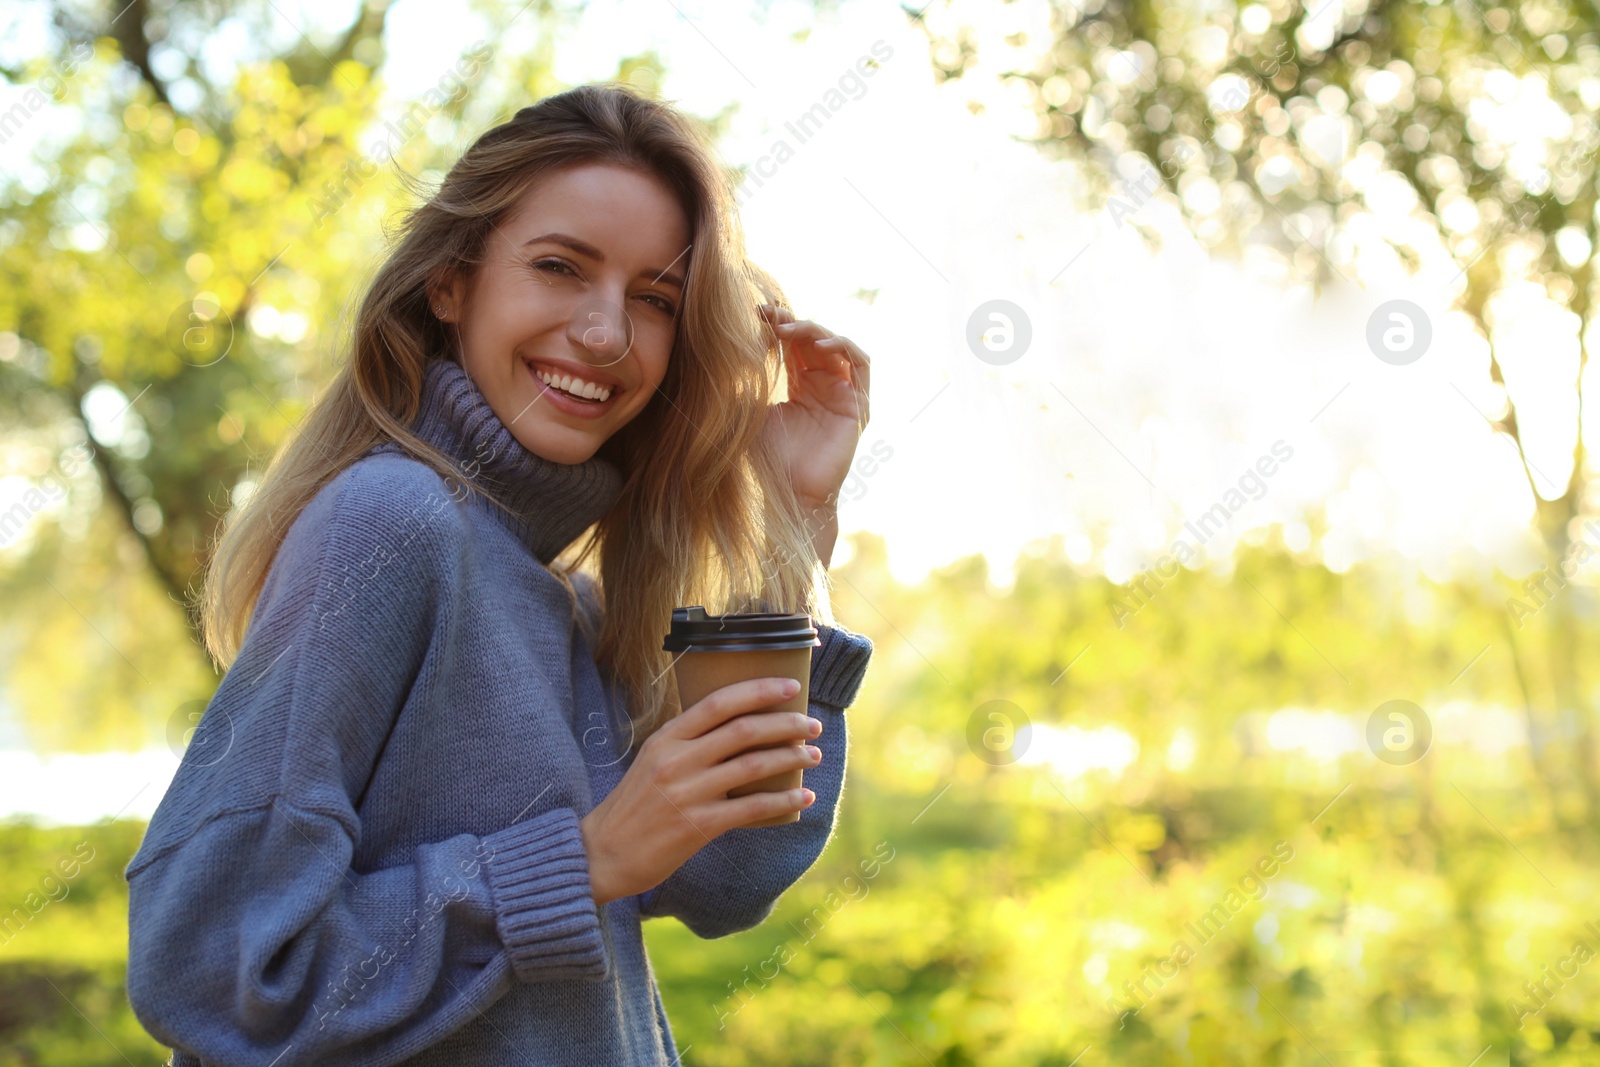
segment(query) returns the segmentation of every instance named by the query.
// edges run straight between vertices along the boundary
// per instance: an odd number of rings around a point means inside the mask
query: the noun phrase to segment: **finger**
[[[849,374],[849,363],[843,356],[822,346],[811,337],[799,337],[789,336],[780,339],[783,360],[788,379],[790,397],[794,398],[806,392],[815,392],[816,384],[807,377],[821,372],[836,380],[845,380]]]
[[[855,388],[861,417],[861,426],[865,427],[870,419],[870,377],[871,361],[865,352],[855,348],[854,352],[859,354],[859,360],[852,359],[852,381]]]
[[[810,375],[826,375],[826,379],[812,377],[812,388],[834,411],[841,402],[853,402],[859,427],[864,428],[870,417],[870,361],[865,352],[846,338],[839,337],[818,342],[814,349],[822,365],[800,367],[801,372]],[[843,396],[842,384],[848,384],[850,396],[847,401]]]
[[[718,812],[717,825],[725,830],[746,827],[751,823],[804,810],[815,802],[815,795],[810,789],[802,788],[777,792],[761,792],[718,802],[713,807]]]
[[[870,356],[850,339],[841,335],[833,339],[834,343],[827,341],[821,342],[817,345],[827,351],[838,352],[843,365],[848,367],[852,384],[862,413],[862,425],[867,421],[870,396]]]
[[[856,350],[860,355],[859,361],[853,360],[852,364],[853,378],[856,384],[862,407],[863,419],[865,420],[870,399],[870,379],[871,363],[870,358],[864,351]]]
[[[785,323],[793,321],[795,316],[790,309],[775,305],[763,304],[757,306],[758,314],[771,325]]]
[[[781,337],[829,337],[834,336],[833,332],[811,320],[802,320],[790,319],[776,323],[775,328]]]
[[[832,335],[816,342],[816,346],[835,354],[853,366],[870,366],[870,356],[849,338],[843,335]]]
[[[855,360],[851,353],[851,345],[847,338],[834,336],[818,340],[813,347],[813,351],[824,369],[828,369],[843,377],[851,375]]]
[[[746,753],[712,767],[701,779],[701,785],[709,795],[722,796],[735,787],[797,769],[804,771],[819,765],[823,757],[820,749],[815,746],[783,744],[779,746]]]
[[[683,712],[674,722],[677,737],[688,739],[697,738],[736,716],[780,703],[791,695],[785,687],[792,679],[767,677],[741,681],[714,690]]]
[[[711,766],[751,749],[775,743],[790,743],[809,739],[816,720],[801,712],[754,712],[738,716],[695,739],[695,762],[703,766]]]
[[[820,330],[816,332],[779,336],[780,344],[788,361],[798,370],[806,371],[825,370],[841,376],[849,373],[851,362],[845,350],[834,336]]]
[[[848,337],[831,333],[812,342],[815,348],[826,353],[833,359],[842,364],[849,365],[865,365],[870,363],[870,357],[854,342]]]
[[[833,360],[831,356],[824,357],[822,351],[816,347],[818,342],[832,335],[830,331],[809,320],[793,320],[791,316],[787,321],[778,321],[773,324],[774,333],[786,367],[792,376],[804,370],[815,369],[826,365]]]
[[[848,339],[833,334],[824,328],[810,324],[815,328],[808,330],[780,331],[780,342],[785,344],[787,354],[797,359],[802,368],[808,370],[828,370],[838,374],[847,373],[852,362]]]

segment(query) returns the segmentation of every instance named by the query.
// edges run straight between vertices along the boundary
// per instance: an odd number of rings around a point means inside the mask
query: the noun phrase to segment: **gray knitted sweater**
[[[593,582],[579,576],[577,605],[545,566],[615,502],[621,473],[604,459],[558,465],[522,448],[455,362],[431,363],[415,429],[511,505],[515,518],[451,485],[386,443],[333,478],[296,519],[272,566],[239,656],[223,679],[126,875],[130,889],[128,995],[149,1032],[174,1048],[174,1065],[663,1065],[678,1057],[641,937],[642,919],[674,915],[701,937],[719,937],[757,925],[822,852],[833,828],[846,762],[845,708],[853,701],[873,649],[866,637],[825,625],[813,657],[810,714],[824,722],[822,763],[804,776],[817,798],[795,824],[733,830],[713,840],[653,891],[595,906],[578,821],[618,783],[633,756],[622,694],[599,670],[575,613],[600,611]]]

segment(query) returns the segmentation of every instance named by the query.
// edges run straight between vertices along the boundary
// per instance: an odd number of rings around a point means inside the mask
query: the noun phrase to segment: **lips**
[[[573,395],[582,395],[582,391],[592,385],[612,396],[624,387],[615,377],[599,369],[541,360],[525,359],[524,361],[537,376],[546,375],[552,379],[551,384],[558,385],[564,384],[575,391]]]
[[[526,360],[524,364],[540,395],[561,412],[581,418],[595,418],[608,411],[624,391],[620,386],[613,386],[607,400],[584,399],[568,393],[542,380],[539,376],[540,367]],[[546,366],[547,373],[555,373]]]

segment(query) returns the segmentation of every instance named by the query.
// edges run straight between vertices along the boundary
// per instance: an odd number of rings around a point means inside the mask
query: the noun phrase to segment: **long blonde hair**
[[[469,280],[484,260],[487,237],[541,178],[555,169],[588,162],[623,164],[658,178],[676,195],[691,223],[693,241],[679,327],[664,380],[644,410],[603,444],[598,454],[618,465],[626,481],[613,508],[549,567],[572,590],[575,570],[597,577],[605,608],[597,632],[582,611],[578,621],[594,643],[596,659],[627,696],[636,739],[646,737],[679,710],[662,641],[673,606],[699,603],[713,611],[766,610],[805,611],[831,623],[825,578],[783,463],[760,431],[784,372],[777,341],[755,311],[757,302],[788,304],[775,280],[748,260],[728,178],[701,130],[669,104],[644,97],[624,84],[587,84],[543,99],[481,135],[450,169],[439,189],[406,215],[392,250],[361,299],[346,360],[272,460],[246,503],[231,514],[218,537],[198,602],[207,649],[224,669],[236,657],[273,560],[295,518],[328,482],[378,443],[392,439],[416,459],[504,506],[408,429],[419,408],[426,366],[449,349],[443,325],[429,313],[428,283],[457,275]]]

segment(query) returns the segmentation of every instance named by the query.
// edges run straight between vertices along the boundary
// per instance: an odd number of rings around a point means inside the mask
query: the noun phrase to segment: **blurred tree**
[[[1178,211],[1198,240],[1220,254],[1276,257],[1292,276],[1320,287],[1334,280],[1357,284],[1359,260],[1392,257],[1417,272],[1430,265],[1489,346],[1488,372],[1504,401],[1490,422],[1516,445],[1534,502],[1535,524],[1552,568],[1587,558],[1591,549],[1579,541],[1592,471],[1581,427],[1589,325],[1594,314],[1595,154],[1600,147],[1600,22],[1592,5],[1545,0],[1486,8],[1468,0],[1324,0],[1202,5],[1176,0],[1071,0],[1050,7],[1053,40],[1034,69],[1008,71],[1003,78],[1026,86],[1040,124],[1039,149],[1087,160],[1108,212],[1119,224],[1141,225],[1138,208],[1158,196]],[[1539,616],[1537,629],[1504,628],[1514,654],[1527,666],[1523,696],[1542,778],[1555,793],[1571,782],[1582,794],[1565,798],[1571,827],[1600,812],[1595,707],[1579,676],[1576,613],[1580,590],[1555,576],[1520,600]],[[1504,352],[1496,346],[1496,301],[1532,284],[1566,313],[1577,358],[1556,373],[1569,404],[1547,395],[1552,386],[1504,371]],[[977,35],[956,5],[947,5],[938,27],[922,18],[939,78],[958,79],[977,61]],[[1571,449],[1571,467],[1547,479],[1530,460],[1521,409],[1571,411],[1554,433]],[[1541,631],[1540,672],[1535,674],[1525,638]],[[1577,745],[1557,744],[1569,716],[1578,719]],[[1365,320],[1352,324],[1352,347],[1364,344]]]
[[[434,84],[418,100],[387,101],[381,79],[388,0],[369,2],[337,33],[294,24],[272,3],[135,2],[92,16],[79,5],[17,5],[6,17],[48,27],[50,54],[18,55],[19,32],[0,48],[0,75],[24,93],[21,104],[0,115],[0,143],[45,130],[24,166],[0,178],[0,413],[8,452],[34,486],[70,488],[59,525],[27,501],[0,516],[0,595],[22,627],[11,687],[38,741],[94,747],[148,743],[128,731],[158,725],[160,712],[209,693],[192,602],[215,535],[332,370],[353,299],[382,256],[385,227],[408,205],[393,170],[435,181],[471,138],[530,101],[564,88],[549,72],[556,4],[485,1],[474,6],[490,32],[460,55],[440,55]],[[660,62],[646,55],[622,59],[616,77],[649,88],[661,77]],[[98,688],[94,695],[48,686],[65,671]],[[89,702],[97,711],[61,713],[66,699]],[[131,583],[103,584],[107,560]],[[60,643],[62,633],[82,634],[78,648]]]

